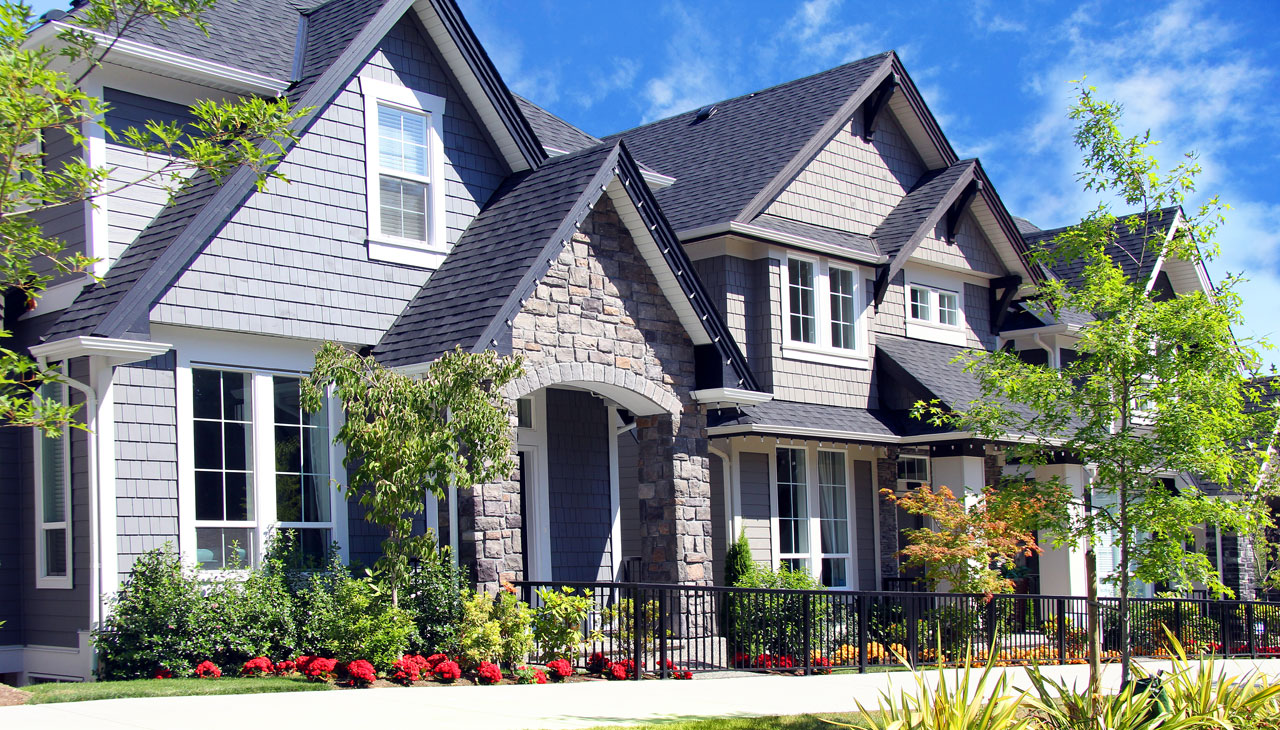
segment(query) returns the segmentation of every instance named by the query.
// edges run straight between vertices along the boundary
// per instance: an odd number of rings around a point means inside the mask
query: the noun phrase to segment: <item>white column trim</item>
[[[85,202],[85,255],[98,259],[92,266],[92,273],[96,276],[104,276],[110,264],[109,221],[109,196],[100,195]],[[97,115],[93,121],[86,121],[82,127],[86,139],[83,150],[83,158],[86,165],[99,168],[107,166],[107,147],[105,131],[100,123],[103,115]],[[103,89],[101,81],[91,77],[82,84],[82,90],[91,97],[103,98]]]
[[[609,463],[611,522],[611,579],[617,582],[622,562],[620,498],[620,484],[618,442],[620,420],[617,415],[617,408],[611,405],[607,409],[607,428]]]
[[[254,529],[256,544],[251,554],[254,558],[254,568],[260,566],[266,551],[268,537],[276,528],[277,519],[276,490],[276,470],[274,442],[274,389],[271,374],[251,370],[251,434],[253,474],[250,492],[254,501],[251,520],[257,523]]]
[[[193,390],[192,370],[189,359],[183,356],[183,351],[179,350],[178,362],[175,367],[177,455],[178,477],[179,553],[184,563],[193,568],[198,567],[196,556],[194,491],[194,430],[192,394]]]
[[[98,588],[103,606],[101,618],[105,618],[108,612],[106,599],[113,597],[119,587],[116,467],[113,368],[107,359],[94,357],[90,359],[94,389],[98,394],[98,411],[96,428],[92,437],[98,441],[97,453],[99,502],[97,515],[99,548],[98,563],[101,574]]]
[[[329,449],[330,461],[330,474],[336,494],[332,495],[331,517],[333,521],[333,534],[331,539],[339,543],[339,555],[344,564],[350,563],[349,527],[349,505],[347,492],[348,476],[343,462],[346,455],[346,448],[343,442],[335,440],[339,431],[345,422],[345,412],[330,388],[328,395],[328,422],[330,441]],[[431,516],[438,524],[438,512],[432,511]]]

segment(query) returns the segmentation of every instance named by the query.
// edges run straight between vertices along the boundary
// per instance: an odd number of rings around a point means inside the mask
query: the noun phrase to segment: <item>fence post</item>
[[[658,622],[659,662],[658,674],[661,679],[666,679],[669,675],[667,666],[668,650],[668,609],[667,592],[664,588],[658,592]]]
[[[812,605],[813,595],[807,592],[803,594],[803,611],[802,650],[804,658],[803,675],[808,677],[811,673],[812,631]]]
[[[858,659],[859,665],[858,670],[860,674],[866,674],[867,662],[869,607],[870,602],[869,597],[864,594],[858,596]]]
[[[999,595],[992,595],[987,599],[986,608],[986,624],[987,654],[990,658],[995,646],[996,628],[996,603],[999,599]]]
[[[1257,659],[1257,634],[1255,626],[1255,603],[1251,601],[1246,604],[1246,628],[1248,639],[1248,645],[1251,658]]]
[[[1056,639],[1058,654],[1059,664],[1063,665],[1067,664],[1066,648],[1066,598],[1058,598],[1056,610]]]
[[[1231,648],[1229,645],[1229,635],[1228,617],[1225,610],[1225,602],[1218,601],[1219,615],[1219,628],[1221,647],[1221,655],[1225,657],[1231,655]]]
[[[633,666],[633,681],[642,679],[643,643],[644,632],[643,628],[644,608],[643,593],[638,588],[633,591],[632,606],[632,619],[633,641],[632,654]]]
[[[1173,633],[1179,642],[1183,642],[1183,635],[1182,631],[1183,627],[1182,602],[1175,600],[1174,603],[1174,622]]]

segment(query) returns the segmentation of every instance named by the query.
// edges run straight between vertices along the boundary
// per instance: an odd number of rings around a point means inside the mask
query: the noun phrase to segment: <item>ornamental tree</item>
[[[1195,527],[1207,523],[1244,536],[1267,520],[1260,495],[1259,469],[1266,463],[1276,424],[1276,407],[1262,404],[1259,389],[1249,377],[1260,365],[1252,344],[1233,335],[1232,326],[1241,323],[1238,277],[1229,276],[1213,291],[1164,296],[1146,281],[1127,276],[1116,257],[1130,255],[1115,245],[1117,227],[1146,242],[1135,263],[1179,260],[1200,266],[1218,252],[1215,234],[1223,208],[1214,197],[1170,234],[1171,220],[1161,218],[1161,210],[1182,205],[1194,190],[1199,167],[1193,154],[1165,174],[1149,151],[1155,143],[1149,133],[1128,137],[1120,131],[1121,106],[1096,98],[1094,88],[1081,84],[1069,116],[1076,121],[1075,143],[1083,152],[1084,166],[1078,177],[1086,191],[1113,198],[1134,214],[1119,220],[1104,203],[1033,256],[1038,266],[1070,261],[1083,263],[1080,279],[1072,283],[1050,278],[1027,305],[1039,313],[1084,312],[1088,321],[1075,333],[1078,358],[1057,368],[1023,362],[1013,351],[968,351],[957,359],[980,383],[984,398],[950,412],[935,404],[916,404],[916,415],[993,439],[1017,436],[1011,453],[1029,467],[1046,463],[1051,449],[1073,453],[1094,472],[1081,504],[1064,501],[1048,516],[1055,544],[1086,544],[1090,615],[1091,691],[1098,688],[1100,636],[1094,546],[1108,533],[1121,548],[1116,576],[1123,677],[1129,674],[1129,608],[1133,580],[1168,584],[1182,591],[1199,582],[1220,594],[1230,593],[1207,556],[1185,549]],[[1161,478],[1180,473],[1194,474],[1222,491],[1211,497],[1195,485],[1170,489]]]
[[[301,387],[302,406],[313,412],[319,410],[331,385],[347,416],[334,441],[346,444],[344,463],[348,470],[348,492],[358,494],[367,520],[388,532],[375,568],[391,591],[393,604],[398,605],[399,591],[409,574],[412,561],[428,557],[436,544],[434,535],[414,532],[414,519],[424,512],[427,493],[443,499],[449,486],[464,489],[505,478],[514,470],[508,409],[501,388],[523,373],[520,359],[499,356],[493,352],[467,353],[458,348],[437,359],[421,377],[383,367],[370,356],[363,356],[334,343],[327,343],[317,352],[314,370]]]
[[[954,592],[990,594],[1011,592],[1014,584],[1002,573],[1014,566],[1017,557],[1037,555],[1042,550],[1035,542],[1033,521],[1046,507],[1039,496],[1029,499],[1020,485],[1011,484],[1002,489],[978,495],[967,505],[944,486],[932,487],[926,484],[899,497],[890,488],[880,491],[884,499],[911,514],[925,516],[932,520],[932,528],[905,530],[908,544],[899,554],[907,568],[922,568],[924,580],[929,590],[936,590],[944,581]]]
[[[116,39],[145,20],[159,23],[190,22],[205,30],[201,15],[213,5],[213,0],[91,0],[60,20],[68,26],[57,33],[51,49],[32,41],[32,32],[39,26],[29,6],[4,0],[0,5],[0,189],[0,290],[6,292],[5,307],[37,308],[42,291],[57,277],[91,275],[93,260],[78,252],[64,252],[62,240],[44,234],[37,220],[43,215],[141,184],[159,185],[176,195],[193,176],[207,175],[218,181],[243,166],[256,173],[259,186],[282,175],[275,169],[287,142],[296,138],[294,123],[308,110],[293,109],[287,99],[250,98],[228,101],[200,101],[191,110],[194,119],[188,123],[149,121],[141,127],[111,129],[102,118],[110,105],[80,90],[80,84],[110,56]],[[53,437],[71,420],[75,409],[39,395],[39,386],[60,380],[58,373],[44,370],[23,354],[0,346],[0,426],[37,426]],[[136,180],[112,179],[110,168],[87,165],[80,157],[57,166],[47,163],[41,140],[50,135],[66,135],[77,145],[84,145],[89,126],[100,125],[109,139],[134,147],[153,159],[152,172]],[[11,334],[0,328],[0,341]]]

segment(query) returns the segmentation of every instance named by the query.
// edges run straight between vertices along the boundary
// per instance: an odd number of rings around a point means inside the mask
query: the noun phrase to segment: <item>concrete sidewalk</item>
[[[807,677],[745,675],[684,681],[598,682],[535,686],[394,688],[347,691],[169,698],[126,699],[0,708],[0,730],[54,730],[87,728],[165,730],[220,730],[243,726],[274,727],[365,727],[428,721],[433,727],[474,727],[503,730],[588,728],[603,725],[641,724],[701,717],[856,712],[858,702],[872,708],[883,692],[916,686],[909,672]],[[1217,663],[1227,676],[1242,676],[1252,671],[1280,677],[1280,660],[1232,660]],[[1044,674],[1084,685],[1087,667],[1045,667]],[[1025,671],[1016,668],[1005,670],[1016,687],[1027,688]],[[1118,682],[1119,667],[1107,666],[1103,683],[1113,688]],[[1151,671],[1170,668],[1167,662],[1142,661]],[[934,679],[937,670],[925,673]]]

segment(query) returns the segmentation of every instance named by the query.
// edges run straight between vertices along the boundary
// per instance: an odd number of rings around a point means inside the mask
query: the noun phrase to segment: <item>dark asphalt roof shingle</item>
[[[968,348],[880,333],[876,335],[877,357],[886,356],[917,380],[920,384],[946,405],[953,408],[964,408],[968,403],[981,399],[982,391],[977,380],[951,361]]]
[[[920,230],[927,220],[951,194],[953,198],[957,184],[972,177],[975,160],[960,160],[946,168],[926,173],[879,225],[873,236],[881,251],[892,258],[905,248],[913,246],[927,231]]]
[[[1165,235],[1178,216],[1179,207],[1169,207],[1152,212],[1144,225],[1131,232],[1125,222],[1129,215],[1118,216],[1114,228],[1116,236],[1114,242],[1106,250],[1107,255],[1134,281],[1145,282],[1153,271],[1160,252],[1148,246],[1147,237],[1152,234]],[[1055,262],[1051,267],[1054,275],[1074,286],[1080,282],[1085,262],[1077,260]],[[1071,227],[1064,227],[1023,234],[1023,238],[1032,249],[1050,245],[1056,237]]]
[[[517,104],[545,148],[552,148],[565,153],[576,152],[600,144],[601,140],[581,130],[521,96],[513,94]]]
[[[806,223],[768,214],[763,214],[752,220],[751,225],[839,246],[854,252],[875,256],[880,254],[880,250],[870,237],[859,234]]]
[[[390,366],[430,362],[458,344],[468,351],[480,344],[479,339],[573,211],[589,199],[588,205],[598,197],[600,189],[590,190],[591,183],[601,173],[613,174],[604,167],[615,154],[617,144],[601,144],[578,153],[552,158],[536,171],[515,174],[500,188],[470,225],[440,266],[384,336],[374,351],[380,361]]]
[[[657,198],[675,230],[680,231],[734,220],[780,172],[891,55],[884,53],[778,86],[716,103],[714,115],[699,122],[695,110],[604,138],[625,140],[635,159],[677,180],[675,184],[657,192]]]
[[[721,411],[719,418],[713,418],[709,425],[718,427],[737,426],[777,427],[781,430],[792,428],[810,428],[884,437],[892,437],[896,435],[889,415],[873,410],[774,400],[762,404],[745,407],[738,411]]]

